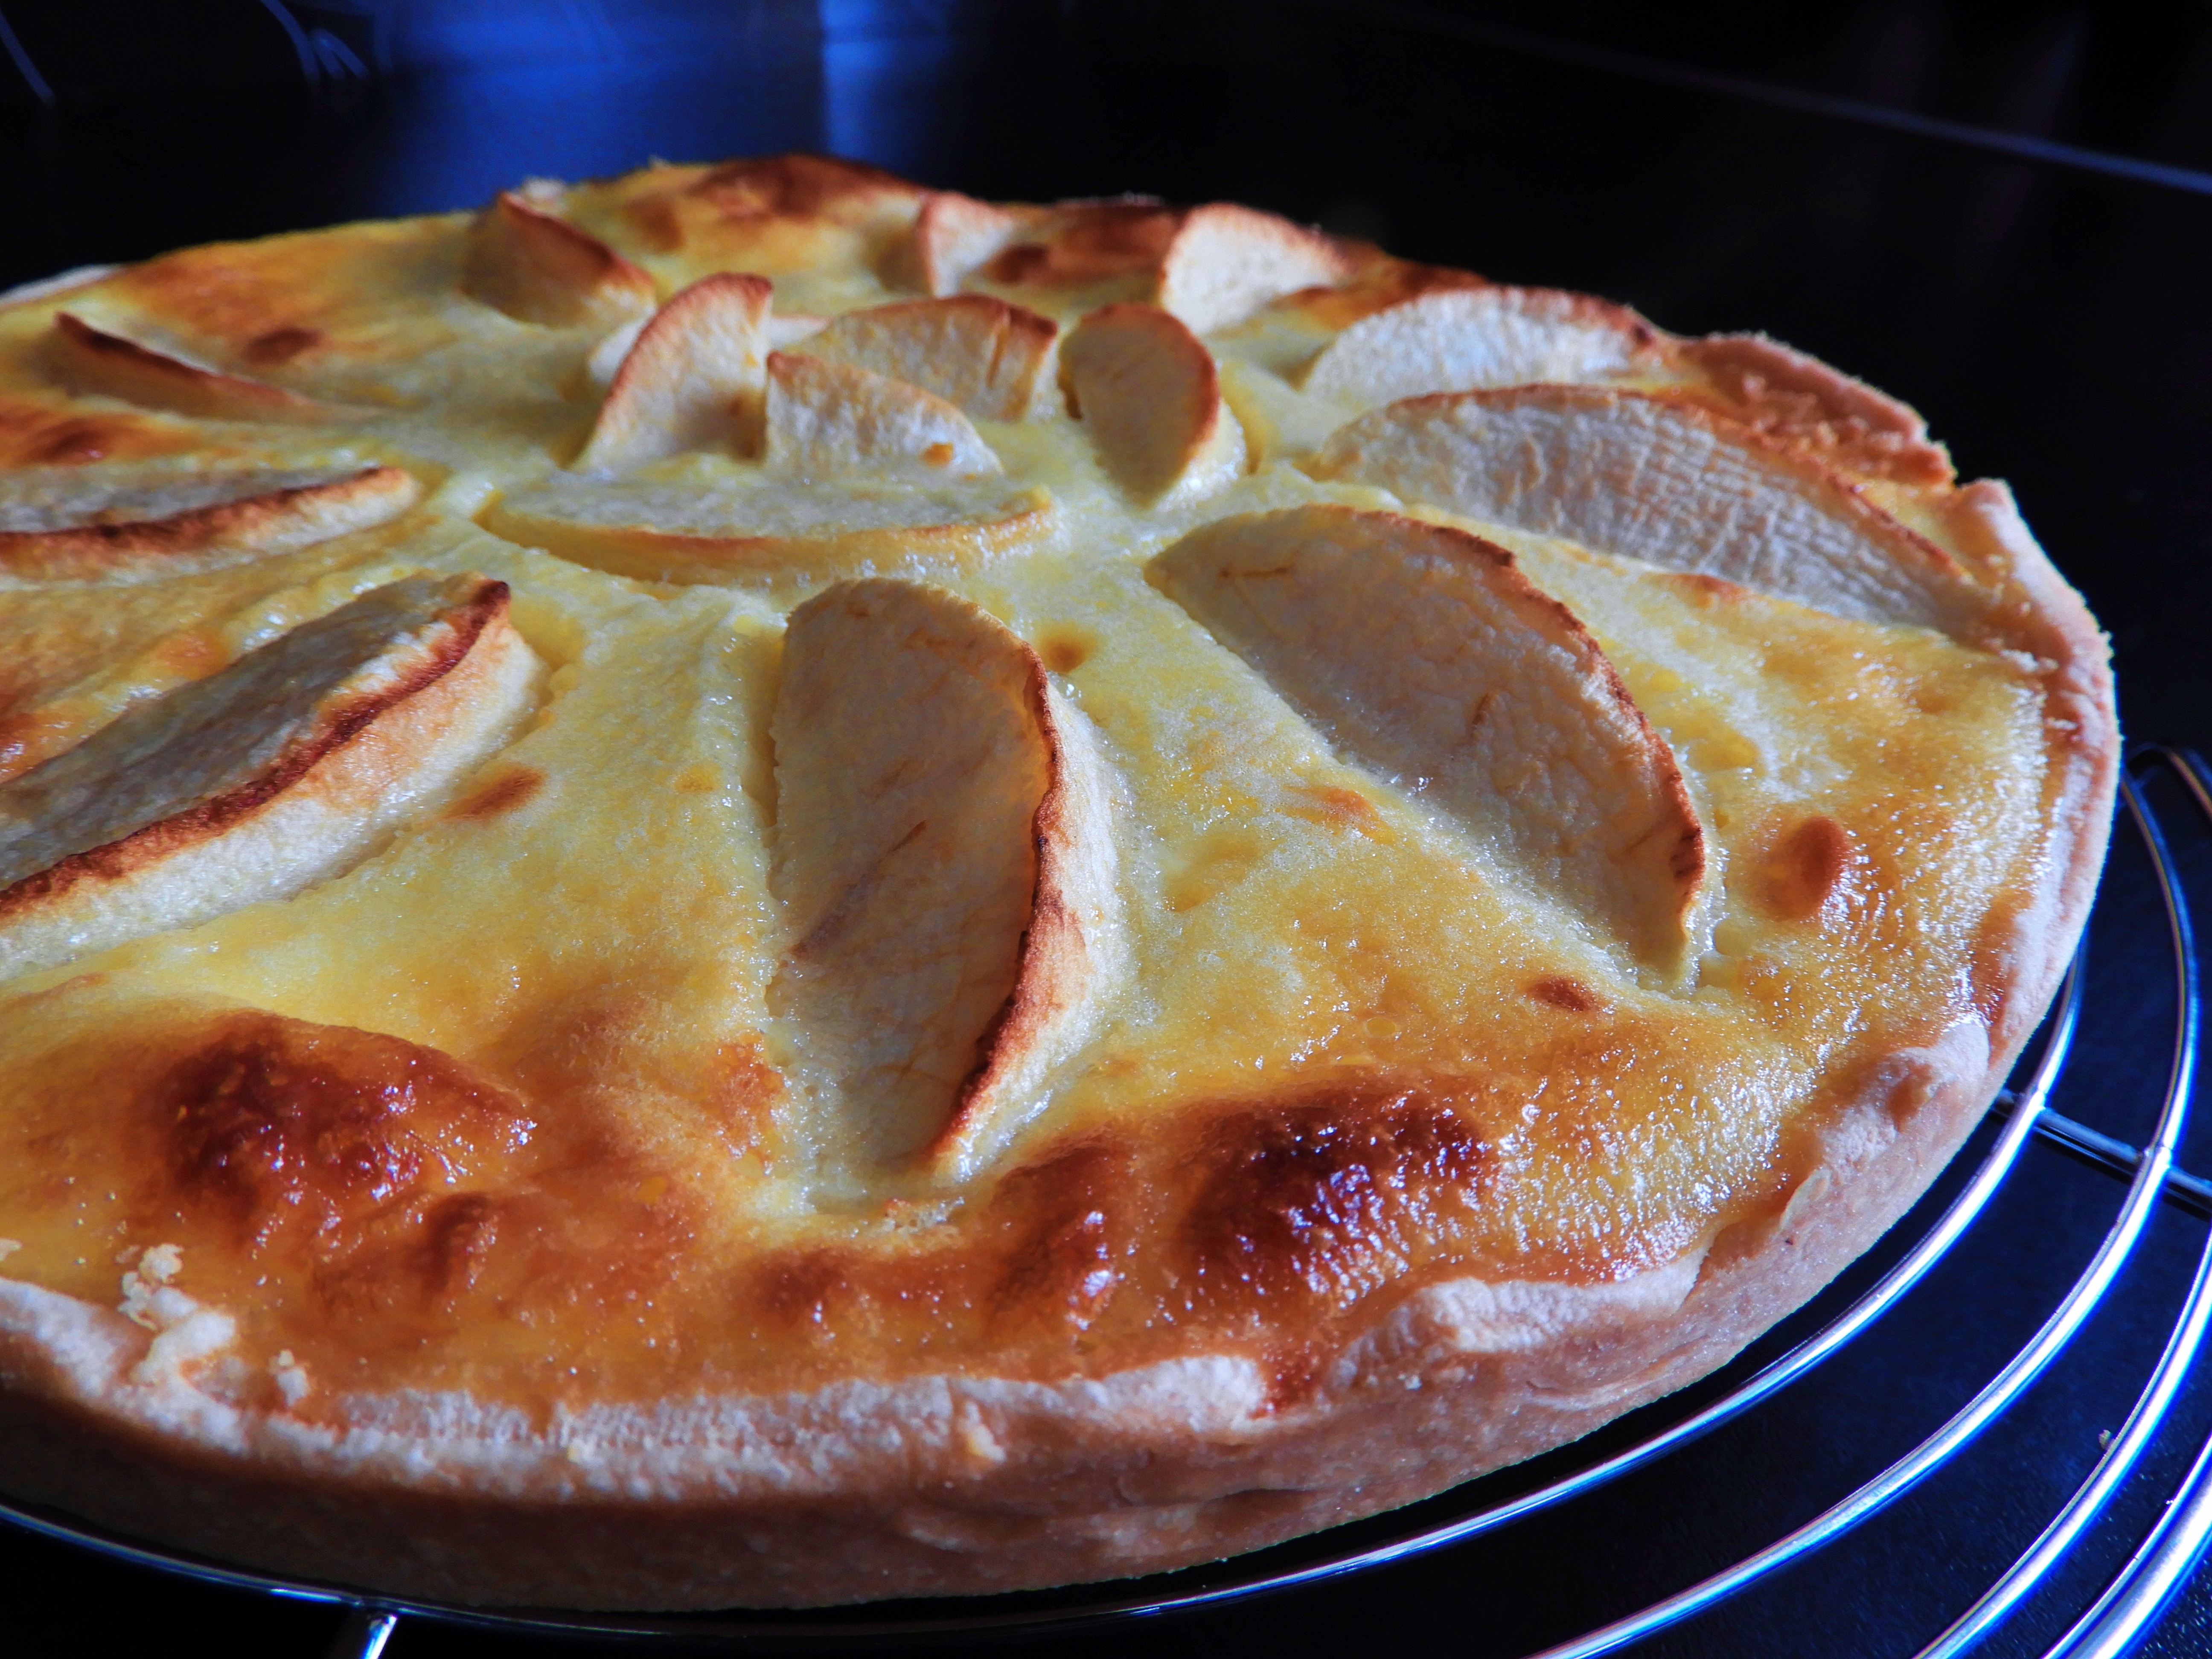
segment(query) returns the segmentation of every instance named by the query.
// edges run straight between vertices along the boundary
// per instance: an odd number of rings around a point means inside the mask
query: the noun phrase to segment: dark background
[[[2206,457],[2212,450],[2212,6],[1893,3],[1698,9],[1620,4],[1208,3],[1206,0],[201,0],[169,5],[0,1],[0,286],[71,265],[353,217],[469,207],[528,174],[586,177],[643,163],[799,149],[834,151],[991,198],[1152,192],[1177,200],[1240,199],[1384,242],[1398,253],[1625,300],[1675,331],[1763,328],[1915,403],[1967,474],[2011,478],[2030,522],[2113,634],[2130,737],[2211,746]],[[1051,1644],[1052,1651],[1372,1650],[1520,1654],[1620,1614],[1712,1571],[1828,1504],[1941,1422],[2023,1340],[2094,1248],[2118,1185],[2033,1146],[1996,1209],[1952,1261],[1875,1334],[1759,1414],[1605,1495],[1507,1535],[1327,1589]],[[1638,1651],[1859,1656],[1913,1651],[2027,1546],[2126,1412],[2204,1239],[2202,1224],[2168,1214],[2077,1352],[1953,1470],[1814,1562]],[[0,1595],[18,1651],[120,1651],[202,1631],[255,1652],[314,1653],[334,1616],[167,1581],[0,1534]],[[2163,1061],[2164,976],[2142,858],[2124,836],[2096,935],[2087,1050],[2059,1105],[2114,1133],[2141,1135]],[[1987,1651],[2041,1652],[2126,1555],[2212,1420],[2212,1385],[2198,1384],[2127,1500]],[[2212,1654],[2212,1595],[2200,1583],[2166,1622],[2155,1652]],[[498,1639],[408,1625],[394,1654],[525,1652]]]

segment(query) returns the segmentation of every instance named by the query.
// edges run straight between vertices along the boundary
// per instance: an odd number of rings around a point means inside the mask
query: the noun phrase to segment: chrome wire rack
[[[760,1651],[828,1650],[1060,1632],[1211,1607],[1339,1577],[1462,1544],[1579,1499],[1738,1419],[1830,1359],[1911,1292],[1972,1228],[2037,1138],[2127,1182],[2124,1199],[2096,1250],[2028,1340],[1932,1434],[1821,1512],[1718,1571],[1639,1610],[1528,1656],[1529,1659],[1587,1659],[1622,1650],[1710,1609],[1844,1536],[1948,1465],[2045,1374],[2109,1297],[2160,1206],[2212,1220],[2212,1184],[2178,1166],[2197,1066],[2200,974],[2187,898],[2164,823],[2144,794],[2154,776],[2169,780],[2199,836],[2212,839],[2212,769],[2193,751],[2151,747],[2137,752],[2122,781],[2123,813],[2142,844],[2162,907],[2172,964],[2173,1019],[2165,1080],[2151,1133],[2139,1148],[2054,1111],[2050,1099],[2073,1050],[2083,1002],[2084,957],[2078,955],[2028,1060],[1990,1110],[1996,1128],[1978,1165],[1932,1219],[1881,1277],[1856,1295],[1833,1287],[1813,1306],[1824,1321],[1778,1356],[1722,1372],[1722,1392],[1647,1436],[1499,1501],[1495,1474],[1421,1506],[1211,1567],[1115,1584],[973,1600],[807,1612],[658,1617],[530,1609],[488,1609],[405,1601],[339,1586],[274,1577],[157,1549],[41,1509],[0,1503],[0,1521],[112,1559],[207,1583],[344,1608],[332,1659],[376,1659],[403,1620],[422,1620],[556,1638],[663,1639]],[[1968,1651],[2036,1594],[2134,1479],[2174,1406],[2212,1322],[2212,1230],[2209,1230],[2185,1295],[2125,1420],[2037,1538],[1915,1656],[1943,1659]],[[2212,1542],[2212,1438],[2205,1439],[2178,1481],[2164,1486],[2164,1510],[2094,1601],[2045,1651],[2046,1659],[2111,1659],[2128,1650],[2172,1600]],[[1447,1517],[1407,1530],[1407,1515]]]

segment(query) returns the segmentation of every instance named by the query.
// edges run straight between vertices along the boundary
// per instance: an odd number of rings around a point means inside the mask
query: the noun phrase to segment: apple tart
[[[198,248],[10,297],[0,322],[0,1487],[202,1554],[422,1598],[625,1607],[795,1605],[1105,1579],[1213,1559],[1399,1504],[1562,1443],[1712,1369],[1830,1279],[1914,1200],[1974,1125],[2059,981],[2102,860],[2118,748],[2105,642],[1996,482],[1963,483],[1905,405],[1760,335],[1677,337],[1617,305],[1408,262],[1242,207],[1119,200],[994,204],[838,161],[794,156],[518,186],[481,210]]]

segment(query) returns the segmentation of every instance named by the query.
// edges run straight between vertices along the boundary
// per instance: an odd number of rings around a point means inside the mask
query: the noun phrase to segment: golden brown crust
[[[19,1431],[0,1437],[0,1482],[129,1528],[155,1531],[215,1554],[444,1600],[644,1607],[814,1604],[896,1595],[978,1593],[1162,1568],[1240,1551],[1389,1508],[1567,1441],[1709,1370],[1816,1290],[1883,1231],[1970,1130],[2004,1067],[1973,1033],[1958,1033],[1870,1079],[1844,1116],[1855,1127],[1758,1233],[1619,1286],[1572,1288],[1445,1280],[1372,1313],[1358,1332],[1300,1368],[1321,1384],[1285,1408],[1252,1361],[1228,1352],[1058,1388],[954,1376],[805,1395],[676,1402],[661,1413],[586,1413],[538,1431],[465,1399],[390,1401],[381,1426],[336,1435],[188,1395],[134,1400],[134,1425],[119,1429],[110,1375],[137,1362],[144,1335],[112,1317],[33,1292],[6,1305],[7,1405]],[[1230,1143],[1252,1226],[1239,1231],[1233,1202],[1207,1256],[1231,1272],[1255,1249],[1260,1284],[1300,1268],[1260,1192],[1326,1179],[1329,1157],[1300,1158],[1297,1130],[1266,1114],[1256,1141]],[[1480,1153],[1418,1115],[1357,1133],[1359,1145],[1420,1163],[1480,1170]],[[895,1447],[855,1463],[811,1464],[827,1448]],[[398,1457],[439,1473],[395,1480]]]

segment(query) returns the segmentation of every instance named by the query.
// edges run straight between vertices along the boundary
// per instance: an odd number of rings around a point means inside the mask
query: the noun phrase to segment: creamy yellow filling
[[[326,885],[0,988],[0,1215],[9,1274],[112,1303],[122,1261],[167,1237],[108,1105],[143,1084],[128,1057],[168,1030],[235,1007],[396,1036],[448,1054],[514,1092],[538,1129],[581,1146],[563,1191],[672,1220],[683,1263],[610,1327],[605,1288],[588,1292],[602,1341],[713,1349],[718,1376],[781,1364],[707,1340],[731,1280],[718,1267],[790,1246],[910,1252],[963,1234],[1003,1170],[1097,1131],[1138,1134],[1207,1103],[1414,1084],[1449,1097],[1495,1156],[1466,1259],[1504,1276],[1591,1278],[1662,1261],[1766,1203],[1804,1164],[1806,1135],[1877,1060],[1972,1015],[1983,935],[2039,874],[2045,765],[2037,690],[2014,659],[1923,630],[1850,622],[1560,543],[1479,526],[1585,622],[1682,765],[1712,854],[1687,981],[1670,988],[1510,872],[1403,779],[1351,767],[1271,688],[1145,579],[1145,562],[1196,523],[1322,499],[1416,510],[1369,489],[1318,484],[1278,453],[1218,494],[1163,512],[1132,507],[1066,415],[982,428],[1006,477],[907,493],[869,484],[854,524],[972,520],[1023,490],[1049,492],[1050,525],[1012,551],[978,560],[921,550],[900,572],[951,586],[1030,641],[1097,733],[1121,793],[1115,817],[1133,960],[1090,1045],[974,1191],[945,1194],[890,1175],[870,1204],[821,1203],[790,1144],[797,1047],[764,994],[785,939],[767,879],[775,805],[768,732],[784,616],[810,587],[748,577],[654,587],[513,544],[466,522],[492,501],[697,534],[818,528],[834,480],[789,486],[745,461],[699,459],[601,493],[563,471],[593,414],[587,334],[514,324],[458,292],[460,222],[434,219],[178,256],[167,289],[137,272],[62,303],[118,315],[188,289],[185,323],[228,339],[299,310],[331,343],[289,381],[374,410],[341,428],[210,430],[203,453],[295,467],[398,459],[443,486],[428,507],[392,526],[210,574],[126,588],[20,587],[0,595],[0,629],[32,691],[9,727],[36,754],[354,594],[411,572],[476,572],[511,584],[515,625],[554,672],[541,714],[453,806]],[[188,1241],[180,1285],[246,1307],[249,1333],[294,1340],[313,1272],[210,1238]],[[496,1320],[380,1357],[380,1380],[509,1376],[547,1352],[523,1296]],[[0,311],[0,401],[52,404],[38,356],[54,302]],[[1232,403],[1287,434],[1330,423],[1255,350],[1231,376]],[[778,302],[829,312],[886,295],[811,244]],[[1791,897],[1812,818],[1840,830],[1844,874],[1808,913]],[[246,300],[210,298],[216,276],[246,281]]]

